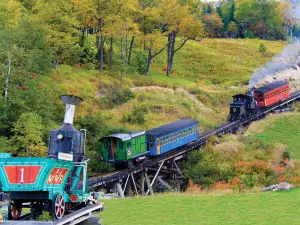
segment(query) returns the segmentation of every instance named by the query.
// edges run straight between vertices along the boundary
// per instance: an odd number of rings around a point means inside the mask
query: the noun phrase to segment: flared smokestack
[[[75,110],[75,106],[79,104],[83,101],[83,99],[79,97],[71,95],[61,95],[60,97],[62,101],[63,101],[66,106],[66,108],[64,118],[64,124],[73,124]]]

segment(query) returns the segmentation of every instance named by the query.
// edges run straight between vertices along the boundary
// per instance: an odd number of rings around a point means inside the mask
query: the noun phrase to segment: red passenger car
[[[278,102],[288,97],[289,97],[290,90],[290,86],[288,82],[284,81],[275,81],[277,82],[270,83],[264,86],[254,90],[254,93],[255,99],[260,107],[266,107]]]

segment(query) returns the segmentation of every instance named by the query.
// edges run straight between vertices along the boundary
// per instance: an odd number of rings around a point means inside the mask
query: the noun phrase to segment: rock
[[[289,190],[294,187],[292,184],[285,182],[281,182],[281,183],[273,185],[263,188],[263,191],[276,191]]]

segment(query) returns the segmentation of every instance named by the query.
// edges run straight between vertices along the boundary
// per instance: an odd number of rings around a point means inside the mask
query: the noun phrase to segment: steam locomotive
[[[270,106],[279,102],[289,97],[290,90],[290,86],[288,82],[284,81],[275,81],[277,82],[270,83],[262,87],[258,88],[253,88],[249,93],[243,94],[233,95],[233,101],[230,105],[230,113],[228,117],[228,121],[233,121],[245,118],[255,113],[260,109]]]
[[[66,106],[65,116],[63,125],[59,129],[51,131],[49,142],[48,158],[26,157],[17,157],[13,158],[9,157],[4,158],[0,156],[0,180],[2,184],[2,190],[9,193],[8,220],[17,220],[21,218],[24,205],[30,206],[30,212],[34,220],[43,211],[47,211],[52,215],[54,215],[54,219],[61,219],[70,209],[74,210],[91,203],[96,203],[100,195],[95,192],[89,192],[88,188],[87,165],[87,160],[84,156],[85,134],[84,130],[77,131],[73,126],[73,122],[75,106],[84,100],[75,96],[65,95],[60,97]]]

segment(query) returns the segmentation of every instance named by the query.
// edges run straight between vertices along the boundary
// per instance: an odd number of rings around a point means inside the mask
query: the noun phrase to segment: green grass
[[[287,113],[289,114],[284,114],[268,116],[264,121],[260,121],[255,124],[251,126],[253,127],[261,127],[258,129],[252,129],[252,132],[256,133],[257,130],[259,132],[255,135],[265,143],[278,143],[285,144],[293,159],[300,159],[300,114],[298,113]]]
[[[299,203],[300,193],[300,188],[285,192],[274,192],[251,194],[235,194],[202,196],[182,194],[172,194],[160,195],[153,197],[133,198],[114,200],[110,200],[104,201],[105,205],[105,210],[100,215],[103,219],[103,224],[108,225],[156,225],[160,224],[165,225],[254,225],[298,224],[300,223],[300,207]]]

